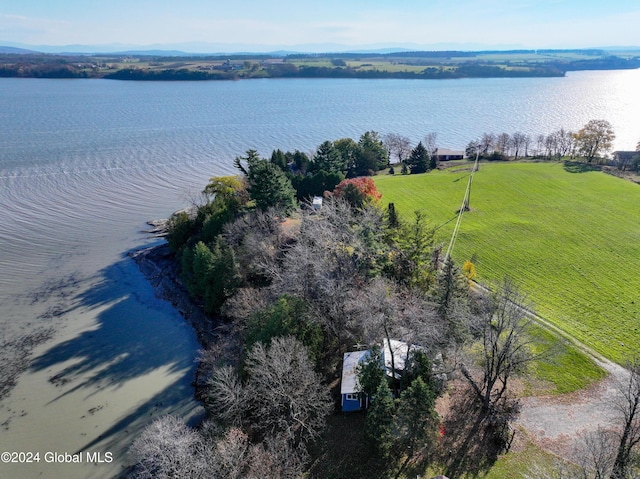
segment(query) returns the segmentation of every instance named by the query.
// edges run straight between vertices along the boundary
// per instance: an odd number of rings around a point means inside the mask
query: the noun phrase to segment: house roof
[[[341,394],[350,394],[358,391],[357,370],[358,364],[369,356],[369,350],[357,351],[344,353],[343,360],[342,378],[341,387]]]
[[[616,157],[622,159],[633,159],[635,156],[640,155],[640,151],[616,151],[612,154]]]
[[[390,341],[385,338],[383,341],[383,351],[382,349],[385,370],[389,376],[392,376],[392,354],[393,356],[393,364],[395,367],[396,372],[402,372],[405,368],[407,359],[410,351],[421,349],[418,345],[410,345],[407,343],[402,341],[391,339]]]
[[[400,371],[404,369],[408,354],[409,346],[407,343],[400,341],[391,339],[390,341],[385,338],[383,341],[383,351],[382,349],[384,366],[387,373],[390,377],[392,374],[392,357],[393,359],[393,365],[396,371]]]
[[[464,156],[465,152],[464,151],[447,149],[448,148],[437,148],[435,152],[436,157],[437,156]]]

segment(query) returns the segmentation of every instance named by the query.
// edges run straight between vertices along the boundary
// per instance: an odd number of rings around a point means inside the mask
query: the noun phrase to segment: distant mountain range
[[[329,43],[325,44],[277,45],[209,43],[154,44],[150,45],[115,44],[97,45],[65,45],[61,46],[43,45],[31,45],[0,41],[0,53],[19,54],[40,53],[70,55],[110,54],[125,55],[182,56],[237,54],[267,54],[277,56],[299,53],[391,53],[411,51],[483,51],[492,50],[499,51],[529,49],[534,48],[511,44],[494,45],[474,43],[441,43],[421,45],[417,44],[385,44],[349,45]],[[640,46],[611,46],[607,47],[593,47],[600,50],[623,51],[640,50]]]
[[[39,53],[39,52],[32,50],[21,48],[6,46],[0,46],[0,53],[3,54],[24,54]]]

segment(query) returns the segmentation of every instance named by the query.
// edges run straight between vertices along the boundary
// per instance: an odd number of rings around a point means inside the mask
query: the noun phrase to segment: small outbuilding
[[[341,408],[343,412],[359,411],[367,408],[369,404],[369,398],[360,392],[357,375],[357,369],[359,364],[365,361],[371,355],[369,350],[357,351],[344,353],[343,360],[341,391]],[[423,349],[420,346],[412,345],[402,341],[392,339],[390,340],[384,339],[382,343],[380,368],[390,377],[400,378],[404,372],[407,365],[407,360],[412,352]]]
[[[383,341],[382,355],[383,361],[383,366],[388,376],[397,378],[401,377],[405,369],[409,353],[421,349],[419,346],[409,344],[405,342],[393,339],[389,340],[385,338]]]
[[[341,388],[341,408],[343,412],[349,412],[362,410],[367,408],[368,404],[368,398],[359,392],[359,388],[357,374],[358,365],[369,357],[369,349],[362,351],[356,351],[344,353],[343,362]]]

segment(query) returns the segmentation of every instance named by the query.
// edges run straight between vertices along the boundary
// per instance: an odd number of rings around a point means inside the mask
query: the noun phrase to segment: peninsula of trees
[[[146,429],[132,447],[138,477],[241,478],[414,477],[433,467],[453,478],[483,475],[511,443],[521,402],[511,389],[516,377],[551,352],[533,328],[522,294],[507,278],[490,293],[474,286],[475,267],[470,259],[458,266],[442,249],[424,212],[397,212],[392,203],[383,209],[375,183],[367,175],[388,168],[391,156],[399,159],[406,175],[433,170],[435,134],[430,134],[413,149],[398,135],[381,135],[369,130],[356,141],[349,138],[323,142],[313,154],[276,150],[266,159],[251,149],[234,160],[238,175],[211,178],[196,209],[173,216],[168,225],[168,245],[180,265],[182,284],[211,317],[218,339],[200,358],[210,368],[201,395],[210,417],[199,429],[190,429],[174,417],[159,418]],[[609,445],[584,451],[585,466],[570,464],[569,474],[540,477],[603,477],[618,479],[634,477],[640,433],[640,367],[634,363],[619,406],[623,413],[605,437]],[[572,155],[592,166],[609,150],[613,132],[607,122],[595,119],[577,133],[554,133],[540,139],[540,155],[554,156],[562,141],[571,141],[561,156]],[[343,353],[367,349],[370,355],[357,369],[359,397],[369,399],[370,408],[364,413],[340,414],[339,384]],[[506,154],[526,156],[538,146],[522,146],[510,136],[488,134],[467,146],[476,158],[503,159]],[[390,375],[380,368],[380,342],[398,340],[413,346],[403,368],[392,366]],[[589,461],[607,452],[607,471],[596,476]],[[436,400],[447,390],[450,411],[446,419],[436,411]],[[318,194],[324,199],[321,206],[309,200]]]
[[[104,78],[126,80],[164,81],[197,80],[231,80],[257,78],[380,78],[435,79],[498,77],[562,77],[567,71],[593,70],[631,69],[640,67],[640,51],[571,50],[515,50],[470,52],[452,51],[381,53],[361,53],[265,55],[171,56],[164,57],[140,54],[86,55],[0,54],[0,77],[71,78]]]

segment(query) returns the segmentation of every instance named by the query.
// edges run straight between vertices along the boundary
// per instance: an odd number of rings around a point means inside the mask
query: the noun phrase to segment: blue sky
[[[542,0],[320,0],[313,2],[302,0],[277,0],[273,2],[253,0],[0,0],[0,44],[20,43],[33,45],[112,44],[148,45],[193,42],[259,46],[269,48],[313,44],[338,44],[350,46],[377,45],[479,45],[516,48],[578,48],[582,47],[640,45],[640,3],[636,0],[588,0],[576,1]]]

